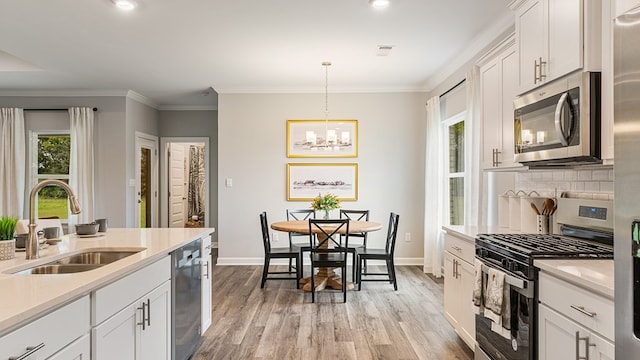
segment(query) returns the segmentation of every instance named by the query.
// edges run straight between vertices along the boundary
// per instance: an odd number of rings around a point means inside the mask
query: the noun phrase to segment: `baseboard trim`
[[[264,261],[264,257],[248,257],[244,258],[236,257],[218,257],[216,264],[218,266],[235,266],[258,265],[263,265]],[[395,264],[398,266],[412,266],[417,265],[422,266],[424,263],[423,258],[395,258]],[[283,265],[288,264],[288,260],[284,259],[275,259],[271,261],[271,265]],[[385,265],[384,261],[372,261],[368,264],[377,265]],[[304,263],[308,264],[309,260],[305,258]]]

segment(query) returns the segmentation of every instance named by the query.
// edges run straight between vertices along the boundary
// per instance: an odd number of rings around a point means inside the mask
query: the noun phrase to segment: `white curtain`
[[[74,220],[75,216],[70,216],[69,221],[69,232],[75,232],[73,225],[76,223],[87,223],[95,220],[94,217],[94,113],[92,108],[88,108],[75,107],[69,109],[71,135],[71,150],[69,176],[69,184],[75,193],[81,208],[81,213]]]
[[[427,105],[426,157],[425,172],[425,208],[424,231],[424,273],[431,273],[437,277],[442,277],[442,266],[444,251],[442,230],[443,218],[442,208],[444,208],[443,179],[443,170],[442,127],[440,115],[440,100],[437,95],[428,100]]]
[[[466,108],[467,109],[465,123],[465,178],[464,201],[464,215],[465,225],[470,226],[476,226],[485,223],[486,211],[483,211],[482,200],[482,195],[486,191],[481,191],[483,184],[483,174],[480,155],[481,153],[481,138],[480,93],[479,68],[474,66],[466,75],[466,97],[467,101]]]
[[[26,151],[25,142],[25,127],[23,109],[17,108],[0,108],[0,216],[14,216],[19,218],[23,218],[25,190],[25,155]]]

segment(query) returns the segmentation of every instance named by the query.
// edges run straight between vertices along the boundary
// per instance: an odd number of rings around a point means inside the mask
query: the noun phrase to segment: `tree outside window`
[[[39,133],[34,136],[36,142],[35,146],[37,153],[37,163],[33,167],[38,170],[33,176],[36,183],[47,179],[57,179],[68,183],[69,179],[70,145],[70,135],[66,133],[47,134],[43,133]],[[37,198],[37,209],[39,218],[53,217],[57,217],[64,220],[68,218],[68,195],[63,189],[57,186],[47,186],[39,191]]]

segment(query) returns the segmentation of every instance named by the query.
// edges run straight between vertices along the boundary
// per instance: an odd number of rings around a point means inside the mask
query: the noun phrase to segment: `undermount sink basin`
[[[84,252],[70,255],[50,262],[22,270],[12,273],[20,275],[49,274],[64,274],[82,272],[92,270],[113,262],[117,261],[144,250],[143,248],[132,250],[88,250]]]
[[[95,269],[102,266],[98,264],[74,264],[70,265],[52,264],[44,264],[15,273],[15,274],[22,275],[49,274],[66,274],[71,273],[82,272]]]

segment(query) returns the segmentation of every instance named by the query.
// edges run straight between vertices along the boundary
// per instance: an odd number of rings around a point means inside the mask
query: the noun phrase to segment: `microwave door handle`
[[[556,106],[555,115],[555,126],[556,132],[560,141],[563,146],[568,146],[568,142],[567,137],[564,133],[564,128],[563,130],[561,120],[562,115],[562,111],[566,102],[567,96],[568,98],[568,93],[564,92],[560,98]]]

